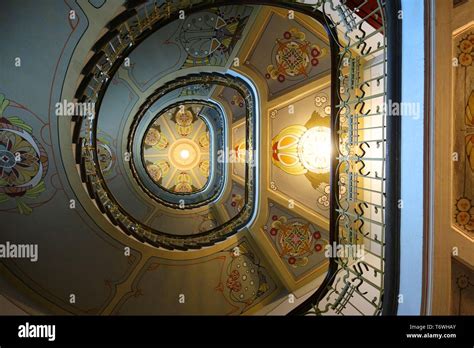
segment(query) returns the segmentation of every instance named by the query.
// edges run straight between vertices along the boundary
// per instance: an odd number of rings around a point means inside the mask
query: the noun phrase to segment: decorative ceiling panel
[[[130,56],[131,67],[122,67],[129,75],[131,79],[140,90],[144,91],[161,78],[177,70],[199,66],[208,66],[222,67],[226,66],[243,37],[246,26],[253,9],[251,6],[224,6],[217,9],[211,9],[191,14],[183,20],[174,21],[153,34],[138,47]]]
[[[293,211],[280,205],[270,199],[269,204],[269,214],[267,222],[263,227],[263,231],[273,247],[274,250],[296,282],[311,273],[320,274],[325,271],[328,261],[326,254],[329,237],[328,231],[317,225],[299,216]]]
[[[278,285],[273,278],[265,261],[261,260],[254,248],[245,237],[222,251],[210,256],[186,261],[177,261],[152,258],[147,262],[135,280],[132,286],[132,291],[123,297],[115,309],[113,314],[130,315],[142,314],[181,315],[237,315],[250,310],[277,292]],[[163,281],[169,284],[165,291],[162,286]]]
[[[269,93],[268,98],[270,100],[299,87],[308,82],[329,74],[330,66],[329,45],[322,39],[326,35],[314,35],[315,31],[297,17],[289,20],[287,12],[278,12],[271,10],[252,51],[246,61],[246,65],[256,71],[267,84]],[[318,24],[314,23],[315,27],[322,29]]]
[[[323,216],[328,218],[329,202],[329,159],[331,148],[331,142],[329,137],[330,127],[330,91],[328,87],[290,104],[285,104],[273,109],[269,113],[269,123],[271,140],[270,169],[270,178],[269,189],[276,194],[283,195],[286,199],[301,203],[308,209]]]

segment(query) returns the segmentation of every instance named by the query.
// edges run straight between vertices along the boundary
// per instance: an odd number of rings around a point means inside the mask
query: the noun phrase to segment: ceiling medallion
[[[179,170],[191,170],[198,166],[201,159],[201,152],[200,148],[198,144],[192,140],[186,139],[179,139],[172,143],[168,153],[168,157],[173,167],[177,168]]]

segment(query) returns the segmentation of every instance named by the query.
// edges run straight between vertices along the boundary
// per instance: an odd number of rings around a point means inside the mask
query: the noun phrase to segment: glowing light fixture
[[[190,152],[188,150],[184,149],[180,151],[180,157],[185,160],[189,158],[190,154]]]
[[[305,132],[300,139],[298,143],[298,156],[301,163],[306,169],[317,174],[321,174],[329,172],[331,155],[331,133],[329,128],[325,127],[314,127]]]
[[[202,156],[199,146],[195,141],[188,139],[182,138],[184,139],[179,139],[171,143],[168,153],[168,158],[172,166],[180,171],[191,170],[198,166]]]

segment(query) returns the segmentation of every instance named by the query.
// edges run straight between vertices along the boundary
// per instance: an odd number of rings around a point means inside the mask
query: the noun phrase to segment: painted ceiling
[[[130,64],[123,64],[110,78],[97,117],[97,159],[103,184],[123,215],[135,219],[124,227],[144,230],[143,236],[189,241],[178,251],[152,245],[148,239],[128,236],[120,227],[119,210],[96,204],[100,197],[91,197],[80,177],[90,175],[92,168],[76,162],[77,151],[83,155],[91,149],[72,147],[71,138],[87,139],[90,121],[85,119],[77,130],[71,129],[71,118],[55,116],[54,105],[59,101],[72,99],[81,83],[81,72],[90,58],[90,49],[103,34],[102,30],[121,9],[119,2],[105,1],[100,5],[84,0],[59,2],[46,8],[31,0],[26,0],[20,9],[14,2],[5,2],[1,24],[3,34],[15,38],[1,43],[6,62],[21,56],[21,67],[4,63],[0,83],[0,213],[2,220],[0,242],[39,244],[40,257],[37,263],[24,260],[1,260],[1,272],[28,296],[33,307],[47,313],[102,314],[234,314],[253,313],[284,298],[325,273],[328,264],[323,252],[328,241],[329,174],[327,154],[330,106],[330,64],[328,40],[319,24],[300,14],[290,20],[283,10],[267,6],[228,6],[201,11],[165,25],[145,39],[128,56]],[[210,76],[172,88],[158,96],[156,90],[198,73],[202,70]],[[206,239],[206,234],[224,227],[230,232],[221,238]],[[239,91],[238,85],[250,84],[248,95]],[[187,299],[182,306],[177,305],[181,294]],[[67,17],[74,10],[74,20]]]
[[[158,117],[150,126],[145,134],[142,147],[144,163],[148,174],[156,184],[170,191],[182,194],[200,192],[207,184],[209,179],[211,155],[210,151],[211,143],[210,130],[206,122],[199,115],[203,107],[192,105],[188,106],[182,105]]]

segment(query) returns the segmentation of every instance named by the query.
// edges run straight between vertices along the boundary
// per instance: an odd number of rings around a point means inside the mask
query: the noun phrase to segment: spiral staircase
[[[38,244],[38,262],[17,259],[1,261],[4,295],[28,313],[79,314],[222,314],[361,315],[397,314],[399,270],[400,121],[383,106],[400,100],[400,22],[396,17],[401,5],[395,0],[242,1],[210,0],[128,0],[124,2],[80,0],[55,4],[48,15],[57,17],[56,25],[41,22],[42,11],[32,2],[26,2],[23,12],[34,17],[31,24],[15,35],[15,40],[38,54],[35,64],[23,58],[21,71],[7,69],[2,77],[1,135],[28,143],[38,162],[26,172],[31,181],[1,181],[0,212],[2,219],[1,241]],[[90,111],[60,117],[53,106],[63,101],[94,106]],[[59,46],[40,38],[54,35]]]

